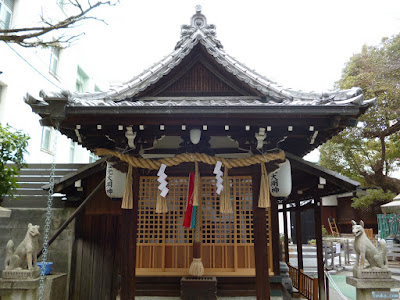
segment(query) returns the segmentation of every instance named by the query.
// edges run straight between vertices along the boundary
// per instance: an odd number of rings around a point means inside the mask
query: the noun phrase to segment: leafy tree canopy
[[[16,182],[19,170],[25,165],[24,156],[27,152],[26,148],[28,145],[29,136],[7,125],[3,127],[0,123],[0,199],[6,195],[12,196],[18,186],[17,182]]]
[[[394,171],[399,167],[400,149],[400,34],[390,38],[384,38],[378,46],[363,46],[362,51],[350,58],[343,71],[341,79],[336,83],[338,88],[347,89],[355,86],[362,87],[366,99],[376,98],[376,104],[360,117],[358,125],[352,128],[347,128],[322,146],[320,164],[345,175],[360,182],[366,186],[382,188],[373,196],[388,200],[388,192],[400,194],[400,180],[390,177],[390,172]],[[361,207],[357,203],[355,207]],[[369,203],[367,200],[362,203]]]

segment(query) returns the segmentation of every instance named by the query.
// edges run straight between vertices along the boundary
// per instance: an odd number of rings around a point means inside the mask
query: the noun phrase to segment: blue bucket
[[[53,262],[47,262],[45,267],[45,271],[44,275],[49,275],[51,273],[52,269]],[[44,265],[44,263],[42,262],[37,262],[37,266],[42,270],[42,265]]]

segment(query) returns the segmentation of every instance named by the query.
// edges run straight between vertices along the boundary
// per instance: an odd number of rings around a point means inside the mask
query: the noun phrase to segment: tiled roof
[[[191,20],[191,24],[182,26],[181,38],[173,52],[151,67],[129,81],[104,92],[86,93],[75,93],[63,92],[64,96],[52,93],[42,93],[43,98],[68,97],[68,106],[158,106],[272,106],[285,106],[324,105],[355,106],[369,106],[374,99],[365,101],[360,88],[321,93],[300,91],[282,87],[247,67],[225,52],[221,44],[216,38],[215,25],[208,25],[205,16],[198,10]],[[182,59],[188,55],[195,46],[200,43],[213,58],[229,72],[245,83],[263,94],[265,99],[251,97],[234,100],[228,100],[216,97],[211,100],[207,98],[167,99],[163,100],[147,98],[132,99],[141,92],[158,81],[181,63]]]

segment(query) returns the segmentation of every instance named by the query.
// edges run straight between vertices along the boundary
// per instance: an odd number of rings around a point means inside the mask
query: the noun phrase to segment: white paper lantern
[[[276,170],[275,171],[270,173],[269,175],[270,191],[272,196],[277,197],[288,197],[291,193],[292,188],[291,167],[290,162],[291,161],[287,160],[283,163],[279,165],[281,166]]]
[[[107,196],[111,198],[123,198],[124,190],[126,179],[126,174],[114,168],[113,167],[113,163],[107,162],[105,188]]]

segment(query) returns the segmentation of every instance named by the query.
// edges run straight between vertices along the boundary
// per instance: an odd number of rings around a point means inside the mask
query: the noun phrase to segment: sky
[[[122,0],[114,7],[105,7],[96,13],[109,24],[105,25],[98,22],[91,22],[90,28],[86,30],[86,35],[80,42],[87,50],[82,53],[96,77],[100,80],[127,81],[165,56],[172,52],[180,37],[180,25],[189,24],[197,3],[203,7],[202,12],[207,18],[208,23],[216,25],[217,37],[222,43],[226,52],[232,55],[252,69],[284,86],[307,91],[319,91],[332,89],[334,82],[339,79],[346,62],[354,54],[360,52],[363,44],[378,44],[382,37],[394,35],[400,31],[400,1],[337,0],[333,1],[316,0],[308,1],[270,1],[178,0],[154,0],[142,1]]]
[[[333,89],[334,84],[340,77],[345,64],[353,54],[359,53],[364,44],[377,45],[382,38],[396,34],[400,31],[400,1],[384,0],[338,0],[334,1],[316,0],[270,1],[182,0],[153,0],[143,1],[122,0],[114,7],[105,7],[96,11],[96,16],[105,20],[108,25],[93,21],[85,29],[86,35],[79,43],[82,48],[81,57],[100,83],[127,81],[170,53],[180,38],[180,25],[189,24],[191,16],[195,13],[195,6],[200,4],[209,24],[216,25],[217,38],[221,41],[225,51],[252,69],[283,86],[299,90],[320,92],[326,90]],[[318,161],[318,151],[307,157],[312,161]]]

